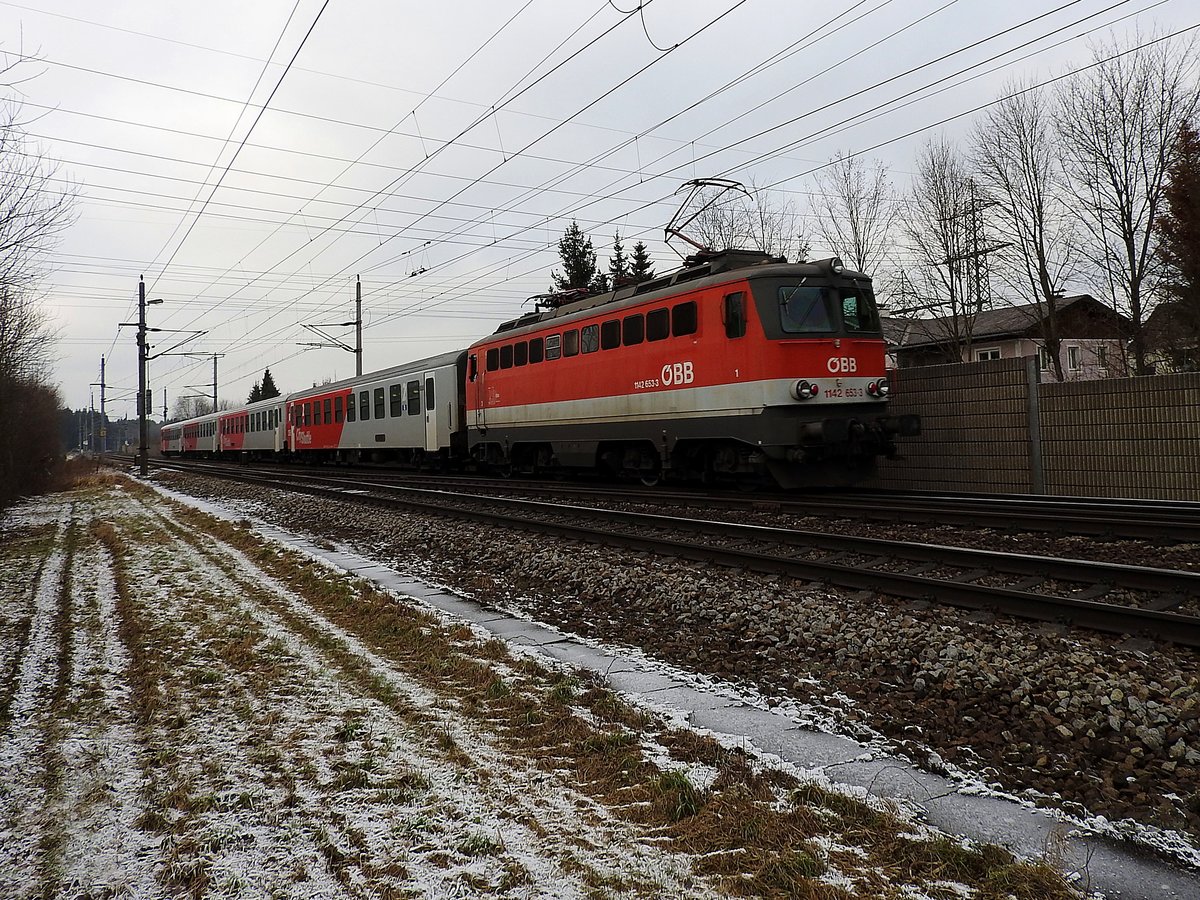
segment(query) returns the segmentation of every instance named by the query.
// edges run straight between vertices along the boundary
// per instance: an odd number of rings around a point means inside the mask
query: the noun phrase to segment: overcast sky
[[[139,274],[145,276],[151,326],[206,332],[182,349],[220,357],[220,397],[240,403],[268,365],[284,392],[355,371],[350,352],[296,346],[317,339],[301,326],[353,320],[354,280],[361,275],[364,301],[364,369],[370,371],[464,346],[525,309],[526,298],[548,289],[557,240],[573,217],[592,236],[603,264],[617,230],[627,245],[643,239],[662,272],[679,260],[661,241],[681,184],[694,177],[721,176],[775,187],[807,214],[815,169],[843,150],[885,160],[899,189],[907,185],[916,148],[931,134],[965,135],[973,117],[959,115],[995,98],[1007,81],[1055,77],[1090,60],[1089,39],[1179,31],[1200,24],[1195,0],[1009,0],[866,0],[862,2],[651,0],[643,7],[590,0],[480,0],[415,4],[377,0],[29,1],[0,4],[4,53],[31,57],[7,77],[35,147],[59,165],[57,187],[77,192],[76,219],[53,257],[44,293],[59,331],[55,377],[67,405],[85,406],[106,355],[111,415],[132,414],[136,372],[134,329]],[[211,393],[212,360],[166,355],[149,364],[156,410],[186,393]],[[183,336],[166,331],[152,336],[158,353]],[[329,328],[353,344],[352,328]]]

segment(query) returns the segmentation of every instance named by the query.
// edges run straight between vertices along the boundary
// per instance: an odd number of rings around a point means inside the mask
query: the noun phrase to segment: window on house
[[[1001,356],[1001,352],[999,348],[987,348],[974,351],[976,361],[1000,360]]]
[[[1104,368],[1107,366],[1107,347],[1095,347],[1094,352],[1097,366]]]
[[[1081,348],[1077,346],[1072,346],[1067,348],[1068,352],[1068,367],[1072,370],[1077,370],[1081,368]]]
[[[1051,354],[1048,349],[1044,347],[1040,347],[1038,351],[1039,363],[1039,368],[1044,371],[1049,371],[1052,367],[1052,359]]]

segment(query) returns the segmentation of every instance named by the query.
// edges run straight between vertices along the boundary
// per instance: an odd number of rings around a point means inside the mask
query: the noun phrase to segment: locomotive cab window
[[[599,325],[592,324],[582,328],[580,338],[580,348],[584,354],[595,352],[599,349]]]
[[[621,345],[621,325],[620,320],[606,320],[601,326],[600,341],[601,349],[607,350],[616,348]]]
[[[421,411],[420,384],[418,380],[407,381],[407,406],[409,415],[418,415]]]
[[[779,287],[780,320],[783,331],[790,334],[817,333],[829,333],[834,330],[829,308],[829,290],[823,287],[797,285]]]
[[[545,360],[550,361],[560,358],[561,354],[561,336],[557,334],[545,336]]]
[[[688,301],[674,306],[671,311],[672,323],[672,334],[677,337],[697,333],[697,306],[695,301]]]
[[[878,333],[882,330],[876,305],[870,292],[851,289],[842,289],[840,293],[841,313],[844,327],[847,332],[860,333]]]
[[[735,292],[725,296],[723,302],[723,319],[727,338],[734,339],[742,337],[746,334],[747,323],[745,305],[745,292]]]
[[[542,362],[544,358],[544,349],[543,338],[534,338],[529,341],[529,364],[535,364]]]

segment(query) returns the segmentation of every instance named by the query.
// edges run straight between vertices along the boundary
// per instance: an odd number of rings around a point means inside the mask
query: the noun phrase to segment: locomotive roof
[[[757,251],[729,250],[689,257],[688,264],[669,274],[601,294],[590,296],[550,309],[534,311],[498,326],[494,334],[475,343],[485,343],[496,336],[554,320],[575,316],[606,305],[666,298],[699,288],[750,278],[783,277],[789,278],[837,275],[842,278],[869,279],[867,275],[849,270],[835,272],[834,265],[841,266],[840,260],[830,259],[810,262],[788,263],[784,257],[776,257]]]

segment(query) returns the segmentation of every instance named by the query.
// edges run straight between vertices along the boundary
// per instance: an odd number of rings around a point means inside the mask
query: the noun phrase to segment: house
[[[902,367],[1038,356],[1044,379],[1053,380],[1050,355],[1045,350],[1037,304],[1009,305],[981,311],[972,317],[912,318],[883,318],[884,334],[889,346],[889,360],[893,367]],[[1056,324],[1061,346],[1061,360],[1064,380],[1087,380],[1125,373],[1124,349],[1129,335],[1129,319],[1088,294],[1059,298],[1056,304]]]
[[[1167,300],[1157,305],[1146,321],[1142,331],[1148,362],[1156,373],[1191,372],[1200,371],[1200,310],[1192,308],[1177,300]]]

